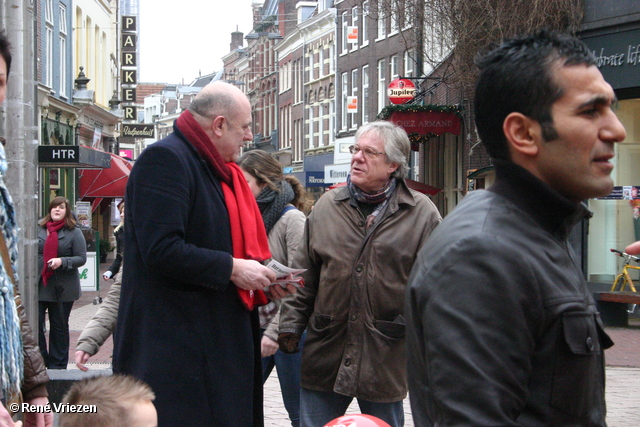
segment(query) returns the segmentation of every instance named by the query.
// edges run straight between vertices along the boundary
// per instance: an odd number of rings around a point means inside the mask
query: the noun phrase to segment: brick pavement
[[[607,367],[607,389],[606,396],[608,408],[607,421],[610,427],[626,427],[637,425],[640,418],[640,319],[632,319],[628,328],[605,328],[616,345],[605,351]],[[100,306],[93,303],[94,298],[99,295],[105,299],[112,282],[101,281],[100,292],[84,292],[81,299],[77,301],[72,312],[70,322],[70,361],[74,361],[75,344],[81,331]],[[265,427],[285,427],[290,426],[280,393],[275,369],[265,385]],[[103,369],[110,364],[113,347],[112,339],[110,337],[97,354],[90,359],[90,369]],[[404,401],[406,427],[414,427],[410,411],[409,398]],[[359,413],[357,405],[354,401],[346,413]],[[107,268],[109,264],[102,264],[101,272]],[[73,370],[76,366],[70,363],[69,368]]]

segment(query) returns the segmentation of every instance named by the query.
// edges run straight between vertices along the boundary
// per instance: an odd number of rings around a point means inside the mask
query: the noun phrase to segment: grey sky
[[[251,29],[252,14],[251,9],[252,0],[140,0],[139,34],[140,52],[140,71],[139,82],[190,83],[200,72],[204,75],[222,69],[222,63],[220,58],[229,52],[231,38],[230,34],[237,29],[246,35]]]

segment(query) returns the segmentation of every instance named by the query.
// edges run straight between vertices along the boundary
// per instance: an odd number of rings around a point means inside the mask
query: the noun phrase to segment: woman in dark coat
[[[80,281],[78,268],[86,263],[86,242],[73,216],[67,199],[63,197],[56,197],[49,203],[49,213],[39,222],[38,239],[39,269],[41,273],[39,283],[39,346],[48,369],[67,369],[69,344],[69,328],[68,321],[73,304],[80,296]],[[48,348],[45,336],[45,315],[48,311],[50,329],[49,344]]]

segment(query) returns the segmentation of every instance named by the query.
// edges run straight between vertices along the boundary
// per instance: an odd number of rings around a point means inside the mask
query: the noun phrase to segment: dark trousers
[[[39,304],[39,346],[47,368],[52,369],[66,369],[69,357],[69,318],[74,302],[45,302],[41,301]],[[47,344],[45,334],[45,315],[48,311],[49,319],[49,347]]]
[[[279,350],[273,355],[268,357],[262,358],[263,374],[263,383],[266,382],[272,371],[275,365],[276,368],[284,404],[287,411],[293,427],[298,427],[300,424],[300,385],[302,350],[306,336],[306,330],[303,334],[298,346],[300,351],[293,354],[285,354]]]

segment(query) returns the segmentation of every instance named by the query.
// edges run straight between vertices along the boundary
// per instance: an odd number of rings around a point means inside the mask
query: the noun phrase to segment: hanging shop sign
[[[122,131],[121,135],[124,137],[145,138],[154,138],[154,126],[151,124],[128,124],[122,123]]]
[[[403,104],[410,100],[414,98],[417,93],[417,90],[415,85],[411,80],[407,79],[394,79],[388,86],[387,93],[390,101],[394,104]]]
[[[453,113],[429,111],[427,112],[418,111],[414,112],[406,112],[398,111],[391,114],[390,121],[403,128],[408,134],[415,133],[423,135],[427,134],[440,135],[446,133],[450,133],[455,135],[459,135],[461,130],[461,121],[459,117]]]
[[[441,135],[445,133],[449,133],[460,136],[462,124],[462,109],[461,105],[424,105],[404,104],[402,105],[389,105],[384,108],[377,117],[379,120],[388,120],[404,128],[407,133],[412,144],[412,149],[417,151],[419,148],[417,144],[427,142],[430,138]]]
[[[38,166],[50,168],[52,167],[73,168],[110,168],[110,154],[108,153],[83,146],[59,145],[40,145],[38,148]]]

